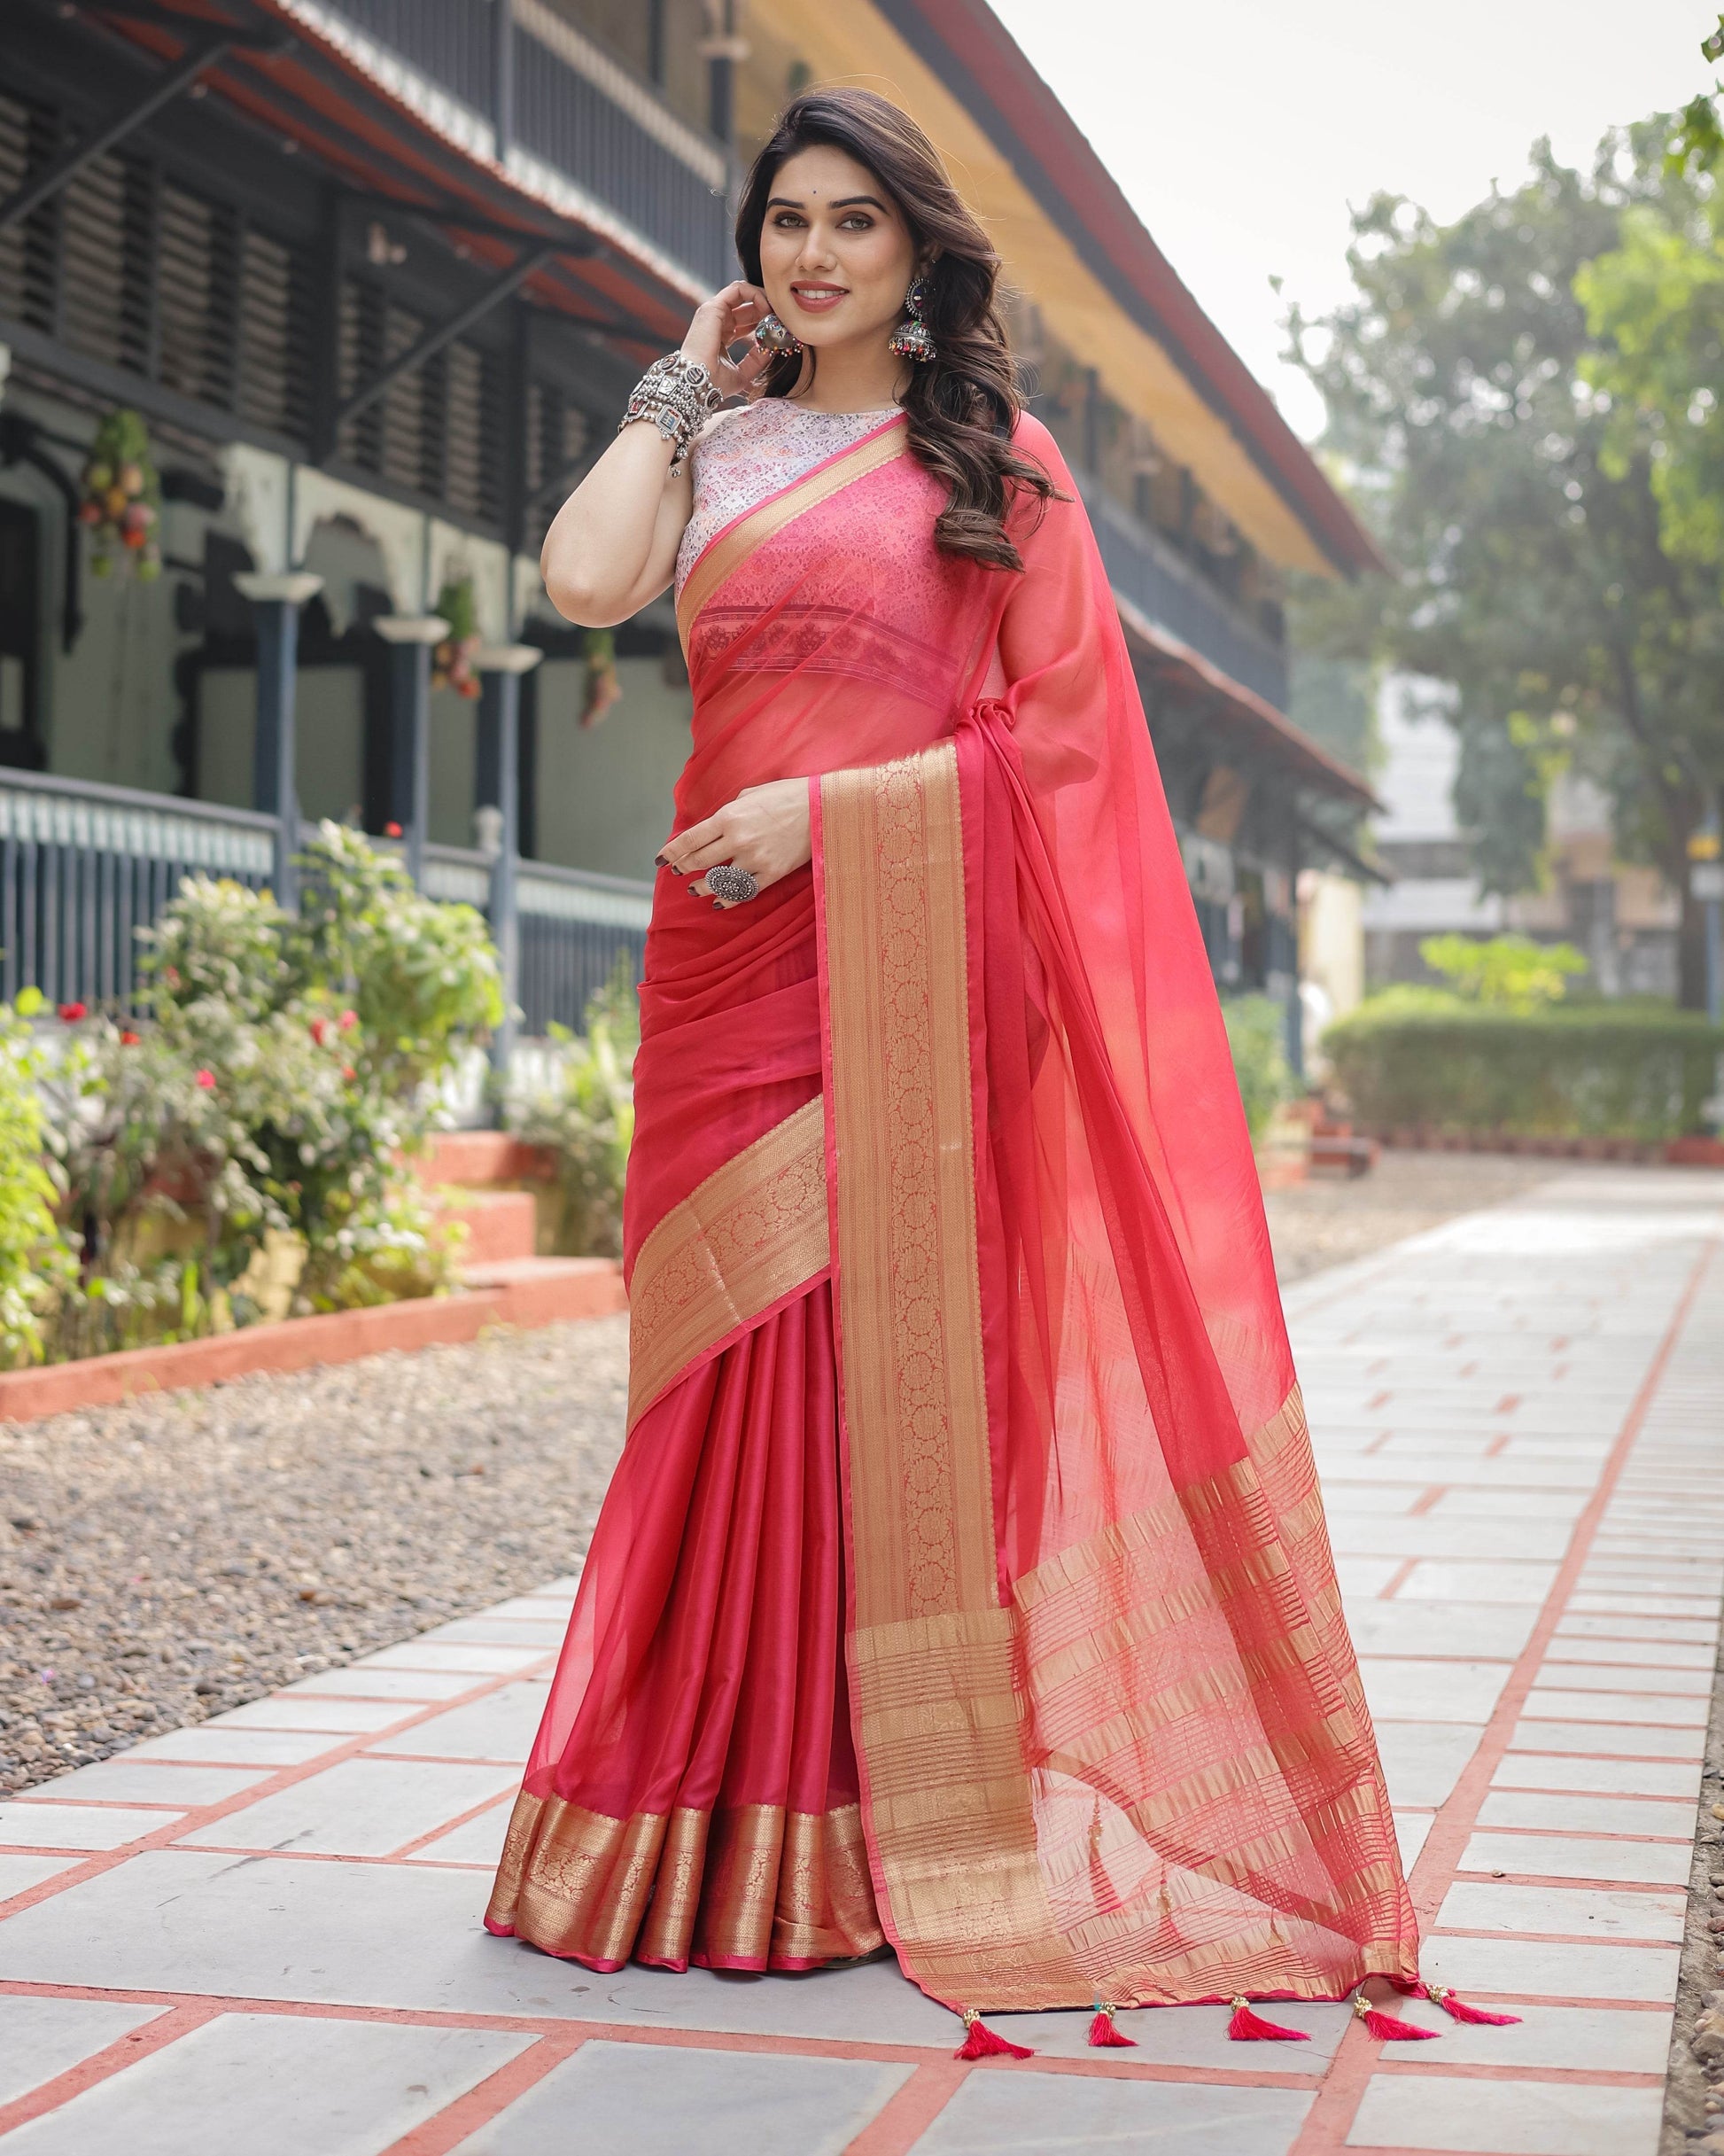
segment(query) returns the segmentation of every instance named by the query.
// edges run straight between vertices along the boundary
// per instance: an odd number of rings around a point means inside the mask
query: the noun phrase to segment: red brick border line
[[[0,1373],[0,1421],[24,1421],[77,1409],[117,1403],[141,1394],[208,1385],[260,1372],[281,1373],[345,1362],[384,1351],[469,1342],[492,1326],[531,1327],[610,1314],[627,1308],[619,1265],[612,1259],[570,1260],[556,1276],[463,1290],[450,1295],[261,1324],[196,1341],[121,1351],[37,1369]]]

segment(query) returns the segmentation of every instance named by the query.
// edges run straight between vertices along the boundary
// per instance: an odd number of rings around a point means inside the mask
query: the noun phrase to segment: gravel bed
[[[1501,1203],[1566,1171],[1575,1164],[1534,1157],[1383,1148],[1372,1171],[1354,1180],[1325,1176],[1264,1195],[1278,1277],[1285,1286],[1324,1268],[1351,1261],[1465,1212]]]
[[[188,1391],[0,1428],[0,1793],[35,1785],[161,1731],[189,1724],[563,1574],[582,1552],[622,1437],[626,1393],[626,1318],[615,1317]]]
[[[626,1319],[618,1317],[183,1392],[0,1428],[0,1792],[15,1791],[426,1629],[564,1573],[584,1546],[621,1441],[626,1391]],[[1371,1174],[1355,1182],[1320,1181],[1269,1195],[1270,1224],[1283,1280],[1293,1280],[1549,1179],[1551,1164],[1480,1156],[1386,1152]]]
[[[1699,2156],[1724,2156],[1724,1662],[1715,1671],[1674,2019],[1658,2156],[1698,2150]]]

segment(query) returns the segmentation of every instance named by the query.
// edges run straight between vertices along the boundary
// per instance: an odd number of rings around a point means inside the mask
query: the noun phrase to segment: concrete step
[[[609,1257],[516,1257],[471,1265],[463,1269],[463,1285],[470,1289],[501,1293],[502,1321],[525,1327],[607,1314],[627,1308],[618,1262]]]
[[[431,1192],[433,1206],[441,1218],[463,1222],[468,1233],[462,1262],[467,1271],[499,1261],[533,1260],[537,1239],[535,1199],[530,1191],[469,1188],[446,1186]]]
[[[490,1131],[456,1131],[436,1133],[430,1152],[416,1163],[420,1181],[431,1187],[454,1185],[481,1187],[549,1179],[554,1168],[545,1149],[526,1145],[508,1132]]]

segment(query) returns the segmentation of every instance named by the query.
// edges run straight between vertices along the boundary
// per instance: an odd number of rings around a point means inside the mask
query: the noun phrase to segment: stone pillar
[[[234,578],[236,587],[254,606],[257,622],[258,658],[253,791],[253,807],[276,818],[273,880],[276,900],[289,913],[297,909],[297,855],[300,842],[296,763],[296,705],[298,631],[300,609],[322,590],[323,579],[310,572],[242,572]]]
[[[389,808],[391,820],[400,827],[404,838],[407,868],[415,884],[422,888],[430,802],[429,697],[431,650],[449,635],[448,625],[440,616],[378,616],[371,625],[392,647]]]
[[[519,850],[519,705],[521,680],[544,658],[540,648],[514,644],[480,649],[476,659],[482,689],[478,731],[475,798],[482,850],[491,854],[490,926],[501,966],[505,1016],[493,1039],[492,1062],[500,1078],[506,1075],[515,1036],[519,979],[519,939],[516,881]]]

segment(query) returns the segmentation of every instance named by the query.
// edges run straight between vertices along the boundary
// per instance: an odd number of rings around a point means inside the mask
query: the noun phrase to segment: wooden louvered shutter
[[[198,401],[228,409],[234,402],[238,282],[238,230],[235,214],[164,182],[159,191],[157,290],[159,328],[158,377],[163,386]]]
[[[240,414],[253,424],[301,440],[307,432],[307,390],[312,365],[307,328],[310,315],[303,257],[292,249],[248,227],[243,235],[240,253],[236,404]]]
[[[0,315],[45,333],[53,327],[53,209],[49,205],[0,231]],[[54,117],[44,106],[0,94],[0,200],[8,198],[53,154],[55,144]]]
[[[133,160],[105,154],[85,166],[62,188],[57,199],[60,240],[57,300],[58,334],[74,352],[144,376],[151,372],[152,317],[151,295],[155,191],[149,170]]]

